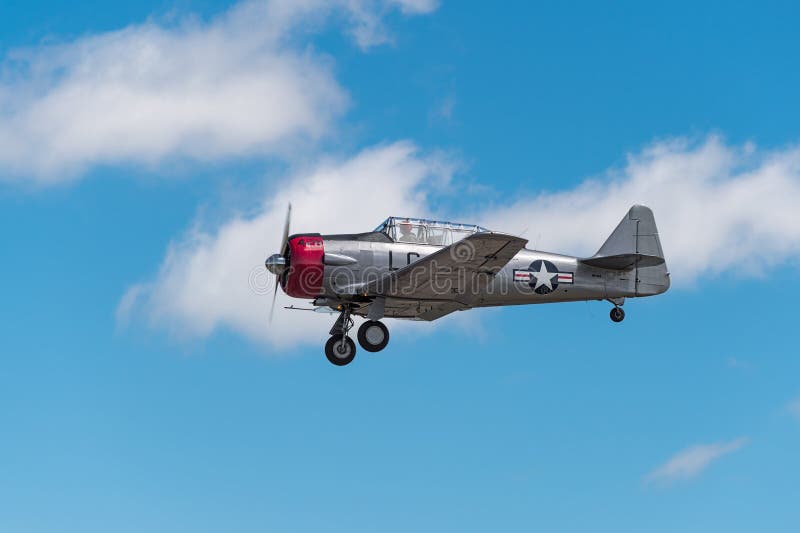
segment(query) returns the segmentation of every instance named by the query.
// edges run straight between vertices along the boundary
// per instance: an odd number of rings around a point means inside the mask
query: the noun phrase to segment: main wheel
[[[382,322],[376,321],[365,321],[359,328],[357,335],[359,343],[366,351],[373,352],[377,352],[385,348],[389,341],[389,333],[387,328]]]
[[[355,342],[348,337],[340,334],[332,335],[325,345],[325,353],[328,361],[337,366],[343,366],[349,364],[354,359],[356,352]]]
[[[610,317],[612,321],[618,323],[623,321],[625,317],[625,314],[623,309],[619,307],[613,307],[610,312]]]

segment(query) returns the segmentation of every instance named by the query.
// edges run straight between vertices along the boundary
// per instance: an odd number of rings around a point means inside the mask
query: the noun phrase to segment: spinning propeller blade
[[[274,312],[275,305],[278,286],[279,282],[278,280],[278,276],[276,276],[276,282],[273,293],[273,296],[270,309],[269,318],[269,323],[271,324]]]
[[[289,232],[290,228],[291,212],[292,208],[290,202],[288,205],[286,217],[284,227],[279,253],[283,254],[286,245],[288,241]]]
[[[290,230],[291,210],[291,202],[288,205],[281,243],[278,254],[283,254],[287,244]],[[282,272],[278,273],[275,273],[275,283],[269,316],[269,322],[272,322],[277,294],[278,286],[280,283],[280,277]]]

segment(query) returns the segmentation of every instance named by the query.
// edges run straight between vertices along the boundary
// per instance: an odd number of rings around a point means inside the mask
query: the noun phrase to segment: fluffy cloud
[[[695,477],[708,467],[711,463],[726,455],[736,451],[743,447],[747,442],[747,438],[739,438],[732,441],[703,445],[697,445],[678,452],[665,463],[657,468],[647,476],[647,482],[652,483],[663,484]]]
[[[259,215],[250,218],[236,217],[220,227],[207,231],[196,229],[170,247],[155,281],[135,286],[128,291],[119,306],[119,316],[125,319],[144,311],[150,322],[183,337],[204,337],[223,325],[256,340],[283,346],[297,341],[319,342],[331,325],[330,317],[296,311],[277,311],[270,326],[267,322],[274,278],[263,267],[264,258],[278,251],[287,204],[293,203],[292,232],[323,230],[327,233],[364,231],[373,228],[390,213],[415,213],[426,204],[426,192],[437,183],[443,185],[449,182],[452,166],[442,155],[420,156],[413,144],[402,142],[366,150],[346,161],[329,161],[276,187],[277,194],[266,199]],[[292,302],[279,291],[278,306],[304,302]],[[374,191],[381,191],[381,203],[370,199]]]
[[[349,160],[326,162],[311,172],[299,173],[277,188],[278,195],[267,199],[256,217],[236,217],[216,228],[193,230],[172,245],[155,280],[130,289],[120,306],[121,317],[143,312],[153,323],[190,337],[204,337],[221,327],[230,328],[258,341],[281,345],[294,342],[316,316],[311,313],[276,312],[276,325],[268,329],[266,321],[269,296],[255,294],[247,284],[270,282],[261,263],[277,246],[287,202],[295,204],[293,230],[331,232],[368,230],[389,214],[448,217],[515,234],[529,227],[526,235],[542,249],[591,256],[634,202],[652,206],[654,210],[675,289],[688,286],[699,276],[711,276],[730,271],[740,275],[756,275],[769,266],[800,257],[800,219],[792,214],[800,201],[800,153],[795,149],[769,151],[727,145],[715,136],[698,143],[681,140],[657,143],[630,157],[625,168],[611,170],[571,190],[535,195],[503,206],[483,206],[479,211],[444,213],[435,211],[430,198],[442,188],[459,190],[459,183],[449,182],[453,164],[440,156],[421,156],[409,142],[369,149]],[[381,191],[381,202],[360,201],[367,191]],[[330,318],[317,316],[320,336],[328,329]],[[340,201],[348,207],[347,217],[331,206]],[[290,303],[282,295],[278,305]]]
[[[729,271],[748,276],[761,274],[766,268],[800,257],[800,217],[796,217],[796,207],[800,201],[800,150],[794,148],[761,152],[751,145],[729,146],[718,137],[713,136],[699,143],[683,139],[655,143],[637,154],[629,155],[627,165],[621,169],[613,169],[572,189],[522,198],[512,205],[477,213],[478,220],[489,227],[518,232],[529,227],[527,235],[541,249],[567,252],[584,257],[596,251],[630,206],[635,203],[647,205],[653,209],[673,282],[685,286],[699,276],[709,276]]]
[[[207,23],[190,18],[174,24],[151,21],[116,31],[88,36],[67,43],[14,51],[6,57],[0,76],[0,180],[32,179],[44,184],[76,178],[86,169],[103,164],[135,163],[153,165],[174,157],[205,161],[248,155],[283,155],[330,132],[332,122],[347,109],[348,98],[331,73],[331,60],[307,47],[302,39],[331,19],[340,21],[363,48],[391,40],[381,20],[393,8],[409,14],[429,12],[436,4],[419,0],[249,0]]]

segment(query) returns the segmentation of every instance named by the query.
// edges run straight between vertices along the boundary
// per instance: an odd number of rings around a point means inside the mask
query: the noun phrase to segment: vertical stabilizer
[[[648,207],[634,204],[595,255],[589,258],[581,259],[582,263],[595,267],[612,270],[636,270],[634,294],[637,296],[645,296],[664,292],[670,287],[669,276],[653,213]]]

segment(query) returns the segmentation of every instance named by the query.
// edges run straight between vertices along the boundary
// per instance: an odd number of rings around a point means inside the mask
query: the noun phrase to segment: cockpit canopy
[[[374,230],[383,233],[396,242],[401,242],[447,246],[475,233],[489,231],[485,228],[475,225],[470,225],[423,219],[398,217],[389,217]]]

